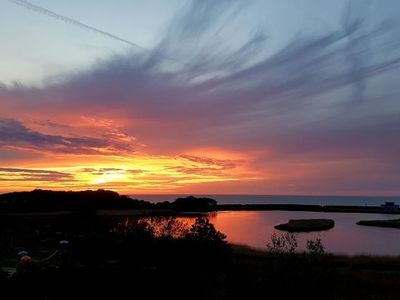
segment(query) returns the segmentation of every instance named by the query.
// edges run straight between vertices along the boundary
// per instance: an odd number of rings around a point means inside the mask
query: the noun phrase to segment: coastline
[[[285,211],[300,211],[323,212],[328,212],[351,213],[361,213],[384,214],[400,214],[400,210],[390,211],[385,209],[378,206],[361,206],[321,205],[314,205],[292,204],[218,204],[216,210],[219,211]]]

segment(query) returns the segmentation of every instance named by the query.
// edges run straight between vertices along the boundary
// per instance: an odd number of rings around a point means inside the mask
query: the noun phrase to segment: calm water
[[[257,248],[264,249],[273,232],[278,232],[274,229],[275,225],[286,222],[290,219],[315,218],[325,218],[334,219],[335,227],[328,231],[298,234],[299,248],[303,250],[307,239],[321,238],[328,252],[348,254],[400,255],[400,229],[369,227],[355,225],[358,220],[391,219],[400,218],[400,216],[392,215],[344,213],[301,212],[283,211],[241,211],[237,212],[217,212],[209,215],[210,220],[215,224],[216,228],[227,235],[228,241],[235,243],[248,245]],[[393,201],[400,204],[400,197],[360,197],[338,196],[279,196],[257,195],[194,195],[214,198],[221,204],[305,204],[328,205],[347,205],[378,206],[386,201]],[[179,197],[183,197],[187,195],[130,195],[133,197],[153,202],[172,201]]]
[[[245,244],[257,248],[266,249],[266,244],[270,239],[273,232],[279,232],[274,229],[274,225],[286,222],[290,219],[303,218],[329,218],[335,220],[335,227],[329,231],[325,231],[309,233],[301,233],[297,234],[300,249],[304,249],[306,241],[305,240],[320,237],[328,252],[340,253],[352,255],[359,254],[388,255],[400,255],[400,229],[383,228],[359,226],[354,223],[360,220],[383,219],[392,219],[397,217],[392,215],[348,213],[293,212],[289,211],[241,211],[237,212],[223,212],[213,213],[209,215],[210,221],[215,225],[217,229],[226,234],[228,241],[239,244]]]
[[[193,195],[196,196],[203,196],[215,199],[221,204],[305,204],[328,205],[348,205],[377,206],[386,201],[392,201],[400,203],[400,196],[396,197],[385,197],[381,196],[377,197],[359,196],[282,196],[260,195]],[[130,195],[131,197],[141,199],[152,202],[173,201],[179,197],[184,197],[188,195]]]

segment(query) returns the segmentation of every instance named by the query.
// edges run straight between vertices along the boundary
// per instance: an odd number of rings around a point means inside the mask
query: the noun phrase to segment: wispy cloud
[[[10,181],[15,182],[22,181],[33,182],[37,181],[44,182],[61,182],[65,181],[70,182],[74,181],[73,175],[67,173],[49,170],[35,169],[10,168],[9,168],[0,168],[0,181]]]
[[[400,58],[396,50],[400,43],[390,39],[391,27],[385,23],[364,29],[361,17],[352,19],[352,14],[348,12],[342,27],[316,35],[299,34],[283,48],[271,55],[265,53],[266,34],[261,30],[242,44],[226,47],[220,37],[239,12],[237,0],[233,6],[231,1],[194,1],[183,15],[174,20],[159,44],[152,52],[132,53],[106,59],[89,70],[67,76],[56,84],[51,84],[40,90],[21,87],[3,90],[3,93],[10,93],[19,98],[35,98],[38,106],[56,102],[59,107],[75,107],[78,103],[84,111],[96,110],[106,105],[113,109],[123,107],[136,118],[155,118],[170,121],[180,119],[194,123],[202,117],[213,123],[233,122],[242,117],[262,111],[264,117],[306,105],[314,105],[315,97],[344,88],[353,88],[351,97],[341,96],[341,104],[366,101],[361,99],[369,78],[399,68]],[[164,57],[173,54],[186,63],[175,65]],[[320,99],[318,105],[324,100]]]
[[[122,42],[129,45],[143,50],[145,48],[141,46],[128,40],[111,33],[83,23],[77,20],[60,14],[50,10],[38,5],[33,4],[28,1],[20,0],[7,0],[18,5],[25,8],[48,17],[50,17],[68,24],[79,27],[85,30],[89,30],[90,31],[104,36],[108,38]]]
[[[134,175],[141,174],[146,171],[139,169],[119,168],[105,167],[104,167],[102,168],[84,168],[80,171],[87,173],[90,173],[90,175],[101,176],[101,175],[114,174],[125,174]]]
[[[134,146],[128,143],[118,142],[114,139],[107,139],[104,137],[115,137],[116,133],[112,132],[103,134],[103,138],[97,138],[81,136],[79,137],[69,137],[65,136],[44,134],[30,129],[17,120],[11,119],[0,119],[0,147],[7,148],[7,147],[34,150],[44,152],[87,154],[105,154],[120,153],[126,151],[133,151]]]
[[[191,155],[181,155],[180,157],[188,160],[189,161],[202,164],[214,166],[225,169],[230,169],[235,168],[240,161],[235,160],[231,160],[225,159],[226,160],[212,158],[206,157],[202,157]]]

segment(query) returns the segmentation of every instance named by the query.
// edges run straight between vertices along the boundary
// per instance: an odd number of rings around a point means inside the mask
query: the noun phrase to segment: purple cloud
[[[86,136],[76,137],[69,137],[65,136],[44,134],[30,129],[25,126],[19,121],[12,119],[4,119],[0,119],[0,147],[4,148],[13,147],[40,151],[62,153],[93,154],[99,154],[105,152],[109,153],[127,151],[133,151],[133,146],[129,144],[125,145],[121,143],[112,143],[114,142],[103,138],[84,137]]]

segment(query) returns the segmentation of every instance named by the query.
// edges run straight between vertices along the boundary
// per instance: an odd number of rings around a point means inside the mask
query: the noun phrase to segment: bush
[[[308,253],[312,255],[319,256],[321,256],[325,254],[325,248],[323,244],[322,243],[321,239],[317,238],[314,240],[307,240],[306,248]]]
[[[143,224],[151,231],[155,238],[174,239],[180,239],[185,237],[189,230],[188,226],[183,222],[174,217],[149,217],[147,218],[142,218],[139,222]]]
[[[287,233],[278,233],[280,234],[274,233],[271,237],[271,242],[267,244],[267,251],[271,253],[272,254],[293,254],[296,250],[298,245],[296,235],[293,233],[285,232]]]
[[[201,218],[197,218],[195,222],[192,226],[190,230],[186,235],[186,238],[190,239],[206,241],[220,242],[224,242],[225,243],[226,236],[222,233],[216,230],[213,224],[209,222],[208,218],[203,218],[199,217]]]
[[[153,239],[157,238],[176,239],[184,238],[189,230],[187,225],[174,217],[144,217],[146,218],[128,219],[123,222],[118,223],[116,227],[112,229],[112,232],[125,236],[131,237],[138,236],[145,236],[149,237]]]

